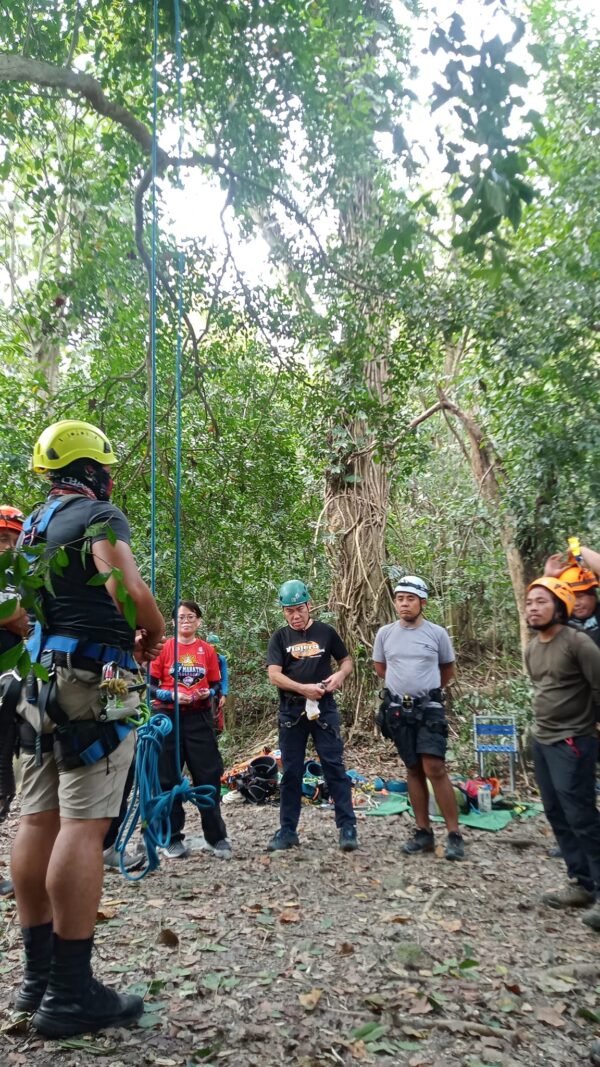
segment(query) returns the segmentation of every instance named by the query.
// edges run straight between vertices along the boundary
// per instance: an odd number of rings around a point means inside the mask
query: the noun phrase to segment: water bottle
[[[491,786],[487,784],[479,786],[477,793],[477,799],[479,812],[484,813],[488,813],[492,811],[492,793]]]

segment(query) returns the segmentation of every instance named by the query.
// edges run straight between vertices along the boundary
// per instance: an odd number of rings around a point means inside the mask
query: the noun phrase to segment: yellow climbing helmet
[[[89,423],[77,420],[62,420],[46,428],[35,443],[32,464],[33,470],[37,473],[44,473],[49,470],[61,469],[77,459],[90,459],[104,465],[111,465],[117,461],[109,441],[103,431]]]

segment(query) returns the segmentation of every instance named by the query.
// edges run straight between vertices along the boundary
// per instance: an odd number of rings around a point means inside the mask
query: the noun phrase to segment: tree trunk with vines
[[[344,704],[347,717],[357,726],[368,712],[375,686],[371,657],[373,640],[378,627],[391,620],[393,613],[385,567],[386,555],[386,531],[390,489],[390,473],[384,457],[380,463],[373,460],[374,433],[364,418],[341,419],[349,447],[326,476],[324,514],[330,537],[327,548],[331,574],[330,606],[336,614],[339,632],[354,658],[355,670],[345,687]],[[370,396],[380,406],[386,401],[388,336],[382,334],[375,298],[363,294],[365,331],[362,373]],[[358,265],[368,251],[365,237],[377,216],[377,207],[369,177],[356,180],[352,203],[341,213],[340,226],[343,243]]]

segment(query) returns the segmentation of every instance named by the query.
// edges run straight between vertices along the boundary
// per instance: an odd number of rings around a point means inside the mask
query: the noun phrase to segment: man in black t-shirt
[[[357,849],[356,819],[352,804],[350,780],[345,772],[339,716],[333,694],[352,671],[352,660],[341,638],[331,626],[311,619],[309,593],[304,583],[293,579],[280,587],[279,598],[287,623],[270,637],[267,655],[269,681],[279,688],[279,741],[283,766],[283,775],[280,790],[280,828],[268,844],[268,851],[275,851],[299,845],[297,830],[301,807],[303,771],[308,737],[312,736],[322,766],[323,774],[333,800],[341,850],[347,852]],[[338,662],[338,671],[331,672],[332,658]]]
[[[91,967],[93,936],[103,877],[103,841],[112,817],[118,814],[125,780],[133,756],[134,734],[123,721],[139,704],[139,693],[132,689],[114,705],[115,721],[105,721],[109,710],[100,687],[104,663],[114,663],[129,686],[139,681],[136,665],[155,658],[163,644],[164,622],[151,593],[139,574],[130,546],[129,524],[121,511],[109,502],[112,488],[111,467],[116,460],[104,432],[87,423],[67,419],[45,429],[34,447],[33,469],[50,479],[49,496],[24,523],[23,548],[44,546],[45,555],[53,560],[52,587],[40,590],[45,623],[41,637],[42,663],[49,671],[50,684],[42,684],[37,697],[28,680],[17,706],[23,769],[20,824],[12,851],[12,874],[25,951],[25,975],[14,1004],[21,1010],[35,1012],[32,1025],[46,1037],[61,1037],[132,1024],[143,1013],[143,1001],[137,996],[119,994],[93,978]],[[134,603],[139,639],[124,615],[124,589]]]

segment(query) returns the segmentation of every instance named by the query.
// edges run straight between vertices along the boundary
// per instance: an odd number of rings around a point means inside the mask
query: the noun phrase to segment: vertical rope
[[[175,632],[174,641],[175,671],[175,741],[176,763],[180,781],[182,777],[182,770],[180,757],[178,684],[179,672],[178,621],[177,615],[180,598],[181,568],[181,524],[180,520],[181,504],[182,430],[182,338],[183,316],[183,285],[185,262],[182,250],[178,247],[177,256],[177,323],[175,376],[176,392],[176,439],[175,476]],[[174,0],[175,34],[175,59],[177,94],[177,110],[179,126],[178,152],[180,159],[183,154],[183,109],[182,76],[183,62],[181,42],[180,0]]]
[[[161,790],[158,767],[160,752],[172,727],[170,716],[154,714],[149,722],[139,728],[136,752],[136,775],[127,813],[118,833],[115,847],[120,856],[121,872],[130,880],[139,880],[159,865],[158,850],[170,845],[172,808],[175,801],[191,802],[201,811],[215,806],[217,791],[213,785],[192,787],[188,778],[183,776],[181,767],[178,686],[179,675],[178,622],[177,612],[180,597],[181,547],[180,529],[182,448],[182,350],[184,255],[178,248],[177,259],[177,327],[175,377],[176,385],[176,471],[175,494],[175,569],[174,708],[173,724],[176,758],[179,782],[166,792]],[[153,61],[152,220],[150,318],[151,379],[150,388],[151,506],[151,589],[155,592],[156,566],[156,401],[157,390],[156,367],[156,312],[157,306],[156,273],[158,223],[156,195],[158,124],[158,0],[153,1]],[[141,820],[148,860],[139,875],[129,874],[125,867],[125,849]],[[179,0],[174,0],[176,49],[177,105],[179,120],[179,155],[182,156],[183,134],[182,56]]]
[[[150,585],[154,596],[156,587],[156,401],[157,387],[156,372],[157,368],[156,351],[157,290],[156,281],[157,239],[158,228],[156,186],[157,170],[158,117],[158,0],[153,0],[152,92],[153,96],[151,170],[152,177],[151,186],[151,254],[150,305],[150,357],[151,363],[150,420],[151,488],[150,545]]]

